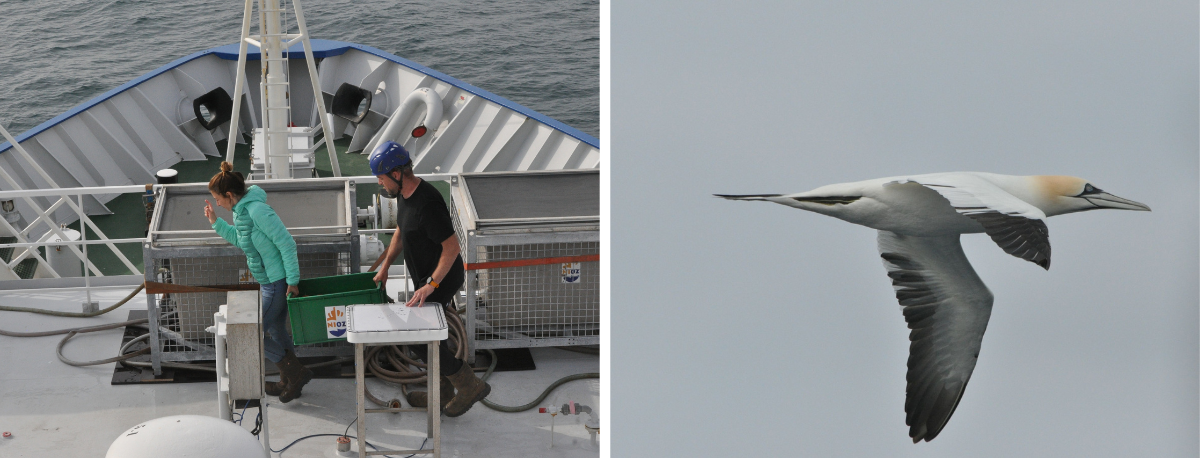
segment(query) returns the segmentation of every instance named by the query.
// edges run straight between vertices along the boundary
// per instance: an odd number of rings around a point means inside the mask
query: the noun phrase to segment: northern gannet
[[[878,247],[910,331],[905,411],[909,434],[914,443],[932,440],[940,433],[959,403],[974,368],[993,302],[993,296],[968,262],[959,240],[960,234],[986,233],[1007,253],[1049,269],[1051,251],[1045,217],[1097,209],[1151,210],[1148,206],[1109,194],[1080,178],[1065,176],[1016,176],[971,172],[957,172],[886,178],[830,185],[797,194],[715,195],[730,200],[769,201],[838,218],[878,230]]]

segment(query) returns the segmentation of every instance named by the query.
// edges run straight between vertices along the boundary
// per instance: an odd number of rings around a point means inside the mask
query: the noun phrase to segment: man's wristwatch
[[[432,285],[435,289],[439,287],[439,284],[432,279],[432,277],[429,277],[427,281],[427,282],[428,285]]]

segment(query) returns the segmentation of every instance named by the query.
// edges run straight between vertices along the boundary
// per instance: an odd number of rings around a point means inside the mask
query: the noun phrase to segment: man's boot
[[[442,401],[443,410],[446,407],[454,396],[454,387],[446,376],[442,376],[440,384],[440,397]],[[425,391],[410,391],[407,396],[409,403],[412,407],[422,408],[428,406],[428,393]]]
[[[287,380],[287,382],[279,395],[280,402],[286,403],[301,396],[302,387],[312,379],[313,373],[300,362],[292,350],[288,350],[278,365],[280,369],[281,378]]]
[[[477,402],[485,398],[490,392],[490,385],[477,378],[469,364],[464,361],[459,370],[447,377],[457,391],[457,393],[445,407],[444,412],[449,417],[461,416]]]

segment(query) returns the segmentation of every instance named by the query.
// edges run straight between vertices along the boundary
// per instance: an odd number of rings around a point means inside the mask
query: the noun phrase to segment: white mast
[[[285,50],[298,42],[302,42],[306,61],[327,149],[334,175],[341,176],[335,146],[332,141],[332,127],[326,115],[326,110],[318,80],[312,49],[299,0],[292,0],[299,30],[298,34],[286,34],[282,27],[281,0],[257,0],[259,13],[259,35],[249,35],[250,17],[255,0],[246,0],[241,35],[234,93],[234,104],[231,116],[229,137],[227,144],[226,160],[233,164],[245,75],[247,43],[259,47],[262,61],[262,89],[263,111],[264,172],[267,178],[292,178],[289,147],[289,126],[290,114],[287,60],[284,56]]]

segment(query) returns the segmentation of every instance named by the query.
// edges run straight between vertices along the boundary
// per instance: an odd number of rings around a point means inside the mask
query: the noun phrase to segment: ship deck
[[[148,420],[169,415],[217,415],[215,382],[111,385],[115,363],[76,368],[58,361],[55,352],[62,335],[30,338],[0,337],[6,371],[0,372],[0,431],[11,432],[11,438],[0,438],[0,457],[103,457],[111,443],[125,430]],[[502,413],[478,404],[460,418],[442,418],[442,444],[444,457],[527,457],[531,456],[572,457],[598,456],[598,448],[583,425],[588,415],[558,415],[551,435],[551,416],[534,409],[519,413]],[[307,435],[342,434],[355,417],[354,378],[315,379],[305,387],[303,397],[283,405],[274,397],[266,398],[270,446],[276,451]],[[535,348],[531,351],[537,370],[496,372],[489,381],[493,388],[489,401],[504,405],[520,405],[534,400],[546,386],[565,375],[599,371],[599,356],[551,348]],[[124,321],[131,310],[145,310],[145,301],[137,297],[112,312],[92,318],[67,318],[16,312],[0,312],[0,329],[27,332],[96,325]],[[369,414],[367,441],[381,447],[405,449],[419,448],[427,428],[423,414]],[[0,290],[0,305],[78,312],[86,294],[81,289]],[[65,346],[64,355],[76,361],[97,360],[114,356],[120,347],[122,332],[118,329],[78,335]],[[599,408],[599,379],[568,382],[550,393],[541,406],[559,405],[570,402]],[[304,439],[272,457],[303,456],[336,457],[334,435]],[[134,287],[108,287],[92,289],[92,298],[105,308],[126,296]],[[400,397],[398,387],[368,378],[368,387],[381,398]],[[242,426],[250,431],[255,413],[251,407]],[[401,288],[400,281],[391,281],[388,289]]]

